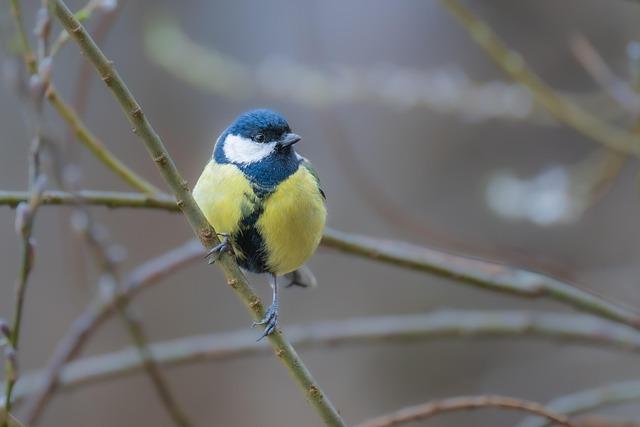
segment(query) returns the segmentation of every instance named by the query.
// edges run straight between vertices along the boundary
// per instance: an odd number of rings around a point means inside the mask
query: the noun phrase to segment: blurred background
[[[337,230],[408,241],[555,275],[633,307],[639,306],[638,285],[640,247],[638,163],[603,151],[603,146],[554,121],[492,63],[437,1],[315,1],[119,1],[116,19],[102,44],[162,137],[183,175],[193,184],[210,156],[215,138],[241,111],[264,106],[281,111],[303,139],[299,151],[314,162],[328,197],[329,225]],[[482,338],[351,346],[300,351],[306,363],[346,419],[352,423],[408,405],[448,396],[490,393],[511,395],[543,402],[573,391],[632,378],[640,366],[636,355],[532,339],[512,340]],[[637,25],[640,6],[631,1],[544,0],[528,1],[487,0],[468,4],[555,89],[618,126],[631,129],[636,118],[611,98],[580,61],[580,46],[594,48],[619,79],[633,87],[638,69]],[[389,267],[321,248],[310,263],[319,281],[318,289],[290,289],[282,294],[281,325],[358,316],[424,313],[440,308],[568,310],[559,305],[492,294],[432,276]],[[196,425],[245,426],[321,426],[320,421],[272,353],[233,361],[196,363],[164,370],[174,391]],[[70,208],[43,207],[36,220],[37,259],[28,289],[20,361],[22,373],[43,366],[70,324],[97,291],[96,273],[82,243],[69,226]],[[178,273],[134,302],[152,341],[249,328],[251,319],[225,283],[219,270],[202,262]],[[57,394],[41,422],[43,426],[171,425],[144,373]],[[153,210],[91,208],[94,218],[108,227],[110,239],[126,248],[123,272],[193,237],[181,216]],[[112,151],[143,176],[164,190],[161,177],[100,79],[91,78],[85,116],[88,125]],[[0,189],[27,189],[26,157],[32,130],[9,78],[0,88]],[[11,318],[19,255],[12,208],[0,207],[0,317]],[[72,158],[80,165],[83,189],[129,190],[82,146],[73,141]],[[53,79],[60,92],[73,99],[83,59],[72,42],[54,58]],[[131,345],[121,322],[114,318],[92,339],[84,355],[99,354]],[[423,425],[506,425],[522,416],[489,411],[444,416]],[[66,126],[47,105],[45,126],[56,139],[69,140]],[[0,31],[5,49],[15,30],[6,7],[1,6]],[[13,74],[21,62],[4,49],[0,55],[5,76]],[[636,418],[638,406],[628,403],[602,412]],[[23,1],[27,28],[33,28],[38,1]],[[264,277],[250,278],[263,297],[270,295]],[[102,12],[86,24],[94,30]],[[74,10],[85,3],[68,1]]]

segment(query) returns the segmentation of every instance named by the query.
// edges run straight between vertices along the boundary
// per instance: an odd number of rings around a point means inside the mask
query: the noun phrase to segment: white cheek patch
[[[264,143],[258,143],[246,138],[236,135],[228,135],[224,143],[224,153],[228,160],[234,163],[250,164],[251,163],[257,162],[265,158],[275,150],[276,142],[266,144]]]

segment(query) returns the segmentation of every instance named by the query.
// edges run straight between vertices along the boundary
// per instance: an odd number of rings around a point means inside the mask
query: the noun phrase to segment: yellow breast
[[[236,232],[243,213],[252,208],[248,206],[249,200],[255,197],[249,182],[241,171],[236,166],[229,164],[219,164],[214,161],[210,161],[205,168],[194,188],[193,195],[197,203],[210,223],[218,233],[225,233],[232,234]]]
[[[267,263],[271,271],[279,275],[293,271],[306,262],[316,249],[321,239],[326,219],[326,209],[316,180],[306,168],[300,167],[297,171],[279,184],[274,192],[268,196],[264,202],[264,211],[257,222],[258,228],[265,242],[268,256]]]
[[[293,271],[306,262],[316,249],[321,239],[326,217],[326,209],[316,180],[305,167],[301,167],[293,174],[280,183],[273,192],[269,193],[261,200],[256,196],[247,177],[233,164],[219,164],[211,160],[204,170],[193,191],[194,198],[211,224],[218,232],[233,235],[239,231],[242,219],[250,214],[261,205],[262,211],[255,225],[264,243],[267,267],[270,272],[280,275]],[[241,251],[237,248],[238,255],[244,257]]]

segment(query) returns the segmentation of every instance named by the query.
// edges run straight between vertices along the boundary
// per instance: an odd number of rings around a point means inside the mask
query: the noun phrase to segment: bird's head
[[[223,154],[227,161],[237,164],[247,165],[261,161],[274,155],[288,157],[294,155],[293,145],[301,140],[300,136],[292,132],[288,123],[283,116],[271,110],[265,109],[259,109],[246,112],[238,117],[221,136],[216,147],[216,155]]]

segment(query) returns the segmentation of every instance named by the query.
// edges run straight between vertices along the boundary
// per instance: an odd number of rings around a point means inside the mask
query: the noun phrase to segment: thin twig
[[[567,427],[572,427],[572,423],[566,417],[551,410],[537,403],[510,397],[488,395],[484,396],[456,397],[433,401],[421,405],[404,408],[390,414],[385,415],[363,422],[355,427],[391,427],[422,420],[447,412],[472,410],[486,408],[499,408],[532,413],[543,417],[557,424]]]
[[[129,90],[111,62],[106,57],[85,29],[62,0],[51,0],[55,13],[62,25],[76,41],[86,56],[93,64],[104,82],[119,102],[136,134],[140,136],[149,152],[178,201],[180,207],[195,233],[206,248],[211,248],[219,242],[215,231],[208,222],[190,193],[188,185],[179,173],[173,161],[159,136],[146,118],[140,106]],[[315,380],[293,348],[279,330],[268,336],[276,354],[300,386],[308,401],[328,426],[345,426],[344,421]],[[259,320],[264,313],[263,304],[250,286],[232,256],[226,255],[219,262],[227,281],[248,308],[254,319]]]
[[[635,312],[570,284],[545,275],[520,269],[497,263],[452,254],[439,250],[398,241],[386,240],[341,232],[327,227],[322,242],[323,246],[336,249],[349,254],[404,268],[425,272],[447,278],[456,282],[496,292],[529,298],[549,298],[583,311],[640,329],[640,316]],[[87,204],[103,205],[115,208],[131,207],[136,208],[152,208],[178,212],[178,206],[167,196],[162,197],[113,192],[84,191],[79,193],[84,197]],[[70,204],[72,199],[68,193],[51,191],[44,193],[42,203],[49,204]],[[14,206],[26,197],[26,192],[0,192],[0,204]]]
[[[17,419],[10,414],[8,414],[6,410],[4,408],[0,407],[0,423],[3,423],[3,425],[7,425],[9,427],[24,427]]]
[[[20,204],[16,214],[16,229],[21,239],[22,245],[20,267],[15,289],[14,313],[7,344],[13,352],[18,350],[19,345],[25,294],[28,280],[33,266],[35,249],[32,234],[35,215],[40,202],[40,195],[43,189],[44,181],[40,176],[38,167],[39,143],[39,136],[35,136],[30,162],[33,173],[36,178],[32,186],[32,192],[28,204]],[[12,394],[18,375],[14,357],[5,360],[6,382],[5,386],[4,407],[11,414]],[[6,427],[6,420],[2,425]]]
[[[18,38],[20,42],[20,52],[30,74],[35,74],[37,71],[37,60],[31,48],[27,31],[22,20],[21,5],[20,0],[9,0],[11,10],[18,34]]]
[[[80,141],[104,164],[117,175],[134,188],[145,193],[160,193],[158,189],[126,166],[115,156],[93,135],[79,118],[71,106],[63,100],[51,82],[47,82],[46,97],[52,105],[75,133]],[[22,22],[20,0],[11,0],[12,12],[20,35],[22,52],[24,61],[31,75],[35,75],[38,71],[38,61],[31,48],[26,31]]]
[[[17,359],[16,353],[19,347],[20,337],[27,283],[33,267],[35,254],[35,244],[32,237],[36,213],[40,205],[41,194],[44,190],[46,178],[41,172],[41,150],[43,142],[42,122],[43,120],[42,111],[44,88],[48,82],[50,71],[50,67],[46,65],[37,70],[37,61],[32,52],[21,17],[19,1],[12,1],[11,5],[16,25],[20,34],[22,54],[31,76],[29,87],[34,109],[34,125],[35,131],[29,148],[28,163],[29,203],[22,203],[17,207],[15,224],[16,232],[21,240],[21,247],[20,266],[15,288],[15,299],[13,311],[13,319],[8,333],[6,345],[11,353],[5,362],[6,381],[5,388],[4,404],[7,414],[11,415],[13,390],[18,378]],[[40,8],[35,33],[38,38],[38,52],[43,65],[50,25],[47,8]],[[5,416],[1,426],[7,427],[9,420]]]
[[[322,242],[324,246],[334,248],[343,252],[410,269],[426,272],[450,279],[457,283],[461,283],[492,291],[530,298],[546,298],[560,302],[586,312],[640,329],[640,317],[637,313],[588,292],[573,285],[541,274],[486,261],[468,258],[425,247],[421,247],[407,243],[373,238],[345,233],[326,228]]]
[[[53,85],[54,84],[50,84],[47,89],[45,95],[53,107],[57,110],[60,115],[67,123],[78,139],[92,152],[94,156],[113,172],[132,187],[145,193],[153,194],[160,193],[160,190],[132,170],[114,155],[85,125],[72,107],[63,100]]]
[[[148,340],[142,324],[133,313],[128,302],[121,298],[112,298],[113,295],[121,292],[117,269],[118,259],[113,255],[114,249],[106,240],[106,235],[104,231],[98,229],[99,225],[95,224],[87,212],[79,206],[75,212],[74,225],[87,243],[101,271],[99,282],[99,294],[108,295],[109,303],[113,304],[119,316],[123,321],[136,349],[137,354],[161,401],[176,426],[183,427],[189,427],[191,423],[173,395],[169,386],[158,366],[148,345]],[[38,419],[28,412],[25,418],[28,424],[35,424]]]
[[[606,93],[629,113],[636,117],[640,114],[640,98],[630,83],[619,78],[611,69],[600,54],[584,35],[575,35],[571,40],[570,46],[576,58],[596,83],[600,85],[604,92]]]
[[[534,99],[548,111],[553,117],[587,137],[610,148],[626,154],[633,154],[640,157],[640,136],[625,131],[615,127],[603,121],[567,98],[559,95],[539,78],[527,65],[522,56],[516,52],[509,49],[498,37],[488,25],[477,17],[457,0],[441,0],[442,5],[456,18],[469,35],[506,74],[529,90]]]
[[[41,198],[41,204],[46,205],[74,205],[76,202],[76,198],[80,198],[85,205],[99,205],[114,208],[152,208],[176,212],[180,211],[173,197],[162,193],[153,195],[148,195],[136,193],[81,190],[73,193],[61,191],[52,191],[44,191]],[[19,203],[29,201],[29,192],[7,191],[0,190],[0,205],[7,205],[11,207],[16,207]]]
[[[628,381],[616,383],[606,385],[573,393],[554,399],[545,405],[548,409],[567,415],[576,415],[614,404],[619,404],[627,402],[640,400],[640,381]],[[548,425],[547,420],[536,417],[528,417],[516,426],[519,427],[542,427]]]
[[[122,288],[114,294],[111,302],[99,296],[91,303],[73,323],[66,335],[59,343],[45,370],[45,374],[43,379],[34,390],[35,394],[29,401],[25,412],[32,414],[34,418],[39,418],[59,385],[59,374],[64,366],[79,355],[91,336],[115,311],[116,305],[121,304],[126,305],[130,300],[143,290],[194,261],[202,259],[202,246],[198,241],[192,240],[160,256],[144,263],[134,270],[124,279]]]
[[[86,5],[75,13],[76,18],[81,22],[84,22],[91,18],[92,14],[98,9],[104,8],[104,0],[89,0]],[[70,39],[69,34],[64,30],[62,30],[52,45],[51,50],[51,56],[55,56],[58,52]],[[116,10],[118,3],[116,3],[116,8],[107,10],[105,16],[111,15]]]
[[[589,316],[538,312],[508,311],[476,311],[444,310],[428,314],[383,316],[319,322],[307,325],[291,325],[286,328],[292,343],[303,348],[318,348],[359,345],[376,342],[389,343],[405,343],[450,338],[537,338],[553,340],[562,343],[572,342],[584,345],[605,347],[625,351],[640,352],[640,333],[630,328]],[[46,369],[44,373],[36,372],[24,375],[16,391],[16,399],[38,392],[40,397],[52,378],[56,380],[55,385],[67,389],[111,380],[136,373],[144,369],[135,348],[128,348],[117,352],[89,357],[68,363],[71,358]],[[151,344],[151,348],[157,362],[167,368],[210,360],[217,361],[231,360],[269,352],[269,348],[264,342],[255,342],[255,335],[245,329],[235,332],[189,337]],[[75,324],[84,325],[84,329],[75,327],[76,333],[70,333],[69,337],[78,337],[75,342],[81,341],[79,345],[69,345],[74,339],[64,338],[66,349],[74,348],[75,355],[91,333],[95,331],[114,310],[110,305],[83,316]],[[640,397],[640,385],[636,382],[634,386],[628,388],[636,394],[628,394]],[[122,293],[119,297],[125,300],[132,298],[133,294]],[[617,395],[600,393],[599,398]],[[47,400],[54,390],[50,390],[46,395]]]

